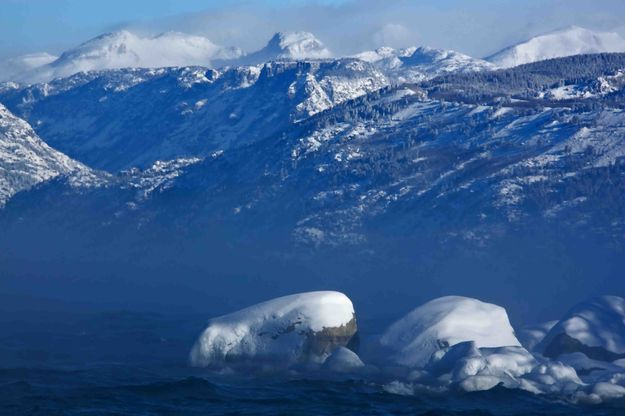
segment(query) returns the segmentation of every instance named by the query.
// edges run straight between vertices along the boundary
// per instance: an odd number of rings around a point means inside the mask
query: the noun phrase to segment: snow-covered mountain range
[[[625,39],[616,33],[600,33],[576,26],[573,26],[534,37],[528,40],[504,49],[486,58],[486,60],[491,62],[497,66],[506,68],[547,59],[583,54],[610,52],[625,52]]]
[[[10,262],[30,257],[30,247],[39,243],[38,254],[55,259],[66,252],[54,252],[59,235],[81,256],[116,265],[140,247],[141,253],[159,252],[146,263],[178,262],[181,255],[191,267],[207,260],[219,263],[224,249],[266,259],[306,259],[298,254],[329,250],[354,255],[343,272],[373,274],[377,263],[408,265],[423,277],[436,268],[448,280],[469,268],[476,277],[497,286],[500,273],[511,262],[554,257],[546,248],[573,247],[583,253],[601,251],[601,256],[577,256],[573,272],[588,269],[609,275],[598,263],[605,257],[624,258],[619,251],[625,247],[625,144],[625,55],[616,53],[575,55],[500,70],[491,63],[451,51],[424,48],[382,49],[344,58],[327,57],[325,48],[308,34],[275,37],[262,62],[243,65],[100,69],[31,85],[9,82],[0,84],[3,123],[1,168],[0,253],[11,253]],[[489,270],[479,269],[467,252],[482,255]],[[531,273],[546,273],[543,261],[532,260],[541,267]],[[554,278],[552,292],[565,283]],[[169,250],[169,241],[176,241],[177,250]],[[560,273],[556,264],[549,273]]]
[[[26,55],[9,59],[0,64],[0,81],[13,81],[30,83],[45,82],[82,72],[124,68],[147,68],[201,66],[213,68],[258,65],[271,61],[327,60],[333,58],[333,53],[310,32],[278,32],[269,41],[266,46],[255,52],[247,53],[238,48],[217,45],[205,37],[175,32],[168,32],[153,36],[141,36],[126,30],[101,35],[65,52],[58,57],[45,53]],[[616,52],[625,52],[625,40],[617,33],[601,33],[578,27],[564,29],[537,36],[496,53],[483,60],[470,57],[456,51],[440,50],[424,47],[412,47],[397,50],[385,47],[352,55],[358,59],[373,64],[395,82],[416,82],[441,74],[454,72],[490,70],[500,67],[506,68],[536,61],[585,53]]]
[[[449,218],[441,235],[454,234],[478,241],[488,241],[499,227],[512,227],[529,219],[568,221],[573,228],[595,217],[594,230],[615,237],[625,227],[612,201],[619,201],[625,130],[622,104],[624,55],[606,55],[563,58],[497,72],[488,71],[450,74],[417,84],[390,86],[383,74],[370,64],[355,59],[324,62],[279,62],[221,72],[203,69],[149,70],[121,70],[90,74],[26,88],[8,86],[0,94],[0,100],[33,124],[39,134],[60,150],[89,165],[114,172],[137,165],[148,169],[160,160],[196,160],[172,179],[172,189],[187,189],[189,199],[201,201],[197,215],[216,216],[238,222],[260,214],[266,223],[280,223],[296,241],[316,245],[366,242],[368,223],[382,221],[419,227],[426,217],[447,210]],[[165,191],[156,199],[141,202],[160,212],[170,191]],[[461,204],[455,212],[455,200],[472,201],[470,213]],[[322,92],[333,98],[327,105],[317,99]],[[193,214],[178,212],[176,216],[194,222]],[[585,94],[560,95],[562,87]],[[587,181],[602,183],[595,188],[585,188]],[[303,206],[289,204],[296,194]],[[158,117],[145,112],[146,101]],[[290,221],[283,220],[286,206],[289,212]]]

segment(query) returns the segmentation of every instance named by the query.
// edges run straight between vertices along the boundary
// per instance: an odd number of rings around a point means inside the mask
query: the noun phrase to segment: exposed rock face
[[[336,292],[309,292],[275,299],[211,320],[208,327],[199,338],[191,353],[192,365],[208,367],[239,366],[286,368],[298,364],[321,363],[338,347],[348,346],[356,339],[357,327],[354,309],[350,300],[344,294]]]
[[[550,331],[538,347],[546,357],[556,358],[564,354],[581,353],[594,360],[611,362],[625,357],[625,299],[614,296],[604,296],[577,305],[556,325]]]

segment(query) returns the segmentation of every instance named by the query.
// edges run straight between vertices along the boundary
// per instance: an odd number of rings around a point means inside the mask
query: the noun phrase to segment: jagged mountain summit
[[[147,68],[196,65],[211,66],[213,60],[238,58],[242,53],[239,49],[223,47],[215,44],[206,38],[177,32],[167,32],[151,37],[143,37],[125,30],[99,36],[63,53],[58,59],[27,72],[17,77],[16,81],[31,82],[43,82],[72,75],[79,72],[86,71],[123,68],[129,67],[138,68]]]
[[[572,26],[567,28],[540,35],[518,44],[506,48],[484,59],[500,67],[506,68],[542,60],[582,54],[609,52],[625,52],[625,40],[618,33],[600,33],[576,26]]]
[[[72,176],[71,184],[76,186],[85,185],[93,185],[97,183],[95,173],[84,165],[55,150],[42,141],[27,122],[15,116],[0,103],[0,207],[4,206],[11,197],[21,191],[27,190],[38,184],[59,176]]]
[[[293,61],[323,59],[328,59],[333,57],[332,52],[325,47],[322,42],[315,37],[312,33],[300,31],[298,32],[278,32],[271,38],[266,46],[259,50],[231,61],[222,62],[229,65],[255,65],[267,62],[280,60],[285,61]]]
[[[45,52],[37,53],[23,55],[8,59],[3,62],[0,62],[0,82],[5,81],[10,81],[19,78],[24,74],[34,69],[50,63],[58,59],[58,57]]]
[[[463,73],[496,69],[494,65],[486,61],[474,58],[456,51],[437,49],[426,47],[415,47],[400,49],[395,49],[388,47],[383,47],[372,51],[366,51],[353,56],[356,58],[371,63],[386,74],[396,83],[417,82],[436,77],[440,75],[457,72]]]

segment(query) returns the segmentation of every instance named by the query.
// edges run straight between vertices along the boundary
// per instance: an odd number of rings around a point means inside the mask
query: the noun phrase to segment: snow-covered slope
[[[312,33],[306,32],[278,32],[272,37],[264,48],[235,60],[226,63],[230,65],[254,65],[277,60],[291,61],[332,58],[332,54]]]
[[[537,36],[516,45],[503,49],[485,59],[500,67],[506,68],[542,60],[581,54],[608,52],[625,52],[625,40],[618,33],[598,33],[579,27],[574,26],[564,29]]]
[[[17,76],[13,81],[34,82],[43,82],[72,75],[77,72],[131,67],[138,68],[145,68],[198,65],[211,66],[211,61],[219,59],[231,59],[239,57],[242,52],[235,48],[225,48],[217,45],[203,37],[174,32],[168,32],[152,37],[143,37],[127,31],[119,31],[102,35],[65,52],[57,59],[47,64]]]
[[[463,73],[488,70],[494,69],[494,65],[486,61],[474,58],[452,50],[444,50],[425,47],[415,47],[396,50],[387,46],[373,51],[368,51],[357,54],[354,57],[373,64],[388,75],[395,83],[416,82],[442,75],[455,72]]]
[[[3,62],[0,62],[0,82],[5,81],[9,81],[20,78],[26,73],[36,68],[50,63],[58,59],[58,57],[44,52],[45,53],[39,53],[29,54],[7,59]]]
[[[93,182],[94,176],[90,169],[80,163],[53,149],[40,139],[27,122],[16,117],[0,103],[0,208],[13,196],[20,191],[26,190],[40,183],[62,175],[71,175],[77,184],[82,181]]]
[[[340,292],[322,291],[324,292],[310,292],[287,296],[267,301],[227,315],[213,319],[198,340],[191,353],[191,363],[197,366],[221,366],[231,364],[267,365],[271,364],[284,367],[294,364],[310,361],[321,363],[337,347],[347,345],[357,331],[354,308],[349,298]]]
[[[414,367],[424,367],[435,352],[462,342],[470,341],[474,342],[477,348],[488,347],[520,346],[508,319],[505,309],[499,306],[479,301],[475,299],[457,296],[448,296],[433,300],[417,308],[390,326],[380,339],[381,344],[392,351],[390,359],[398,364]]]

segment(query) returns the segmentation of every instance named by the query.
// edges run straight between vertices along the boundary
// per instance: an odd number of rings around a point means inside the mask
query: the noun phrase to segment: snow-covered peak
[[[332,56],[331,52],[311,33],[307,32],[288,32],[290,33],[279,32],[274,35],[267,45],[267,49],[277,52],[279,58],[290,59],[319,59],[328,58]]]
[[[618,33],[596,32],[576,26],[572,26],[567,28],[537,36],[528,40],[504,49],[486,58],[489,61],[500,67],[510,67],[542,60],[581,54],[609,52],[625,52],[625,40]]]
[[[168,32],[152,37],[143,37],[128,31],[123,30],[101,35],[65,52],[56,60],[17,77],[19,81],[33,82],[46,81],[57,78],[64,77],[83,71],[136,67],[144,68],[199,65],[210,66],[212,61],[218,59],[233,59],[241,55],[241,51],[235,48],[225,48],[215,44],[208,39],[203,37],[176,32]]]
[[[89,168],[50,147],[40,139],[27,122],[15,116],[0,103],[0,209],[14,195],[19,192],[30,188],[40,183],[61,175],[76,175],[75,186],[96,175]]]
[[[426,47],[414,47],[399,49],[395,49],[388,47],[384,47],[371,51],[366,51],[353,56],[356,58],[371,63],[386,73],[398,83],[407,82],[417,82],[450,72],[470,72],[495,69],[491,63],[451,50],[445,50]]]
[[[308,32],[277,32],[269,41],[265,47],[238,60],[236,64],[252,65],[277,60],[282,60],[295,61],[309,59],[326,59],[332,57],[332,53],[312,34]]]

